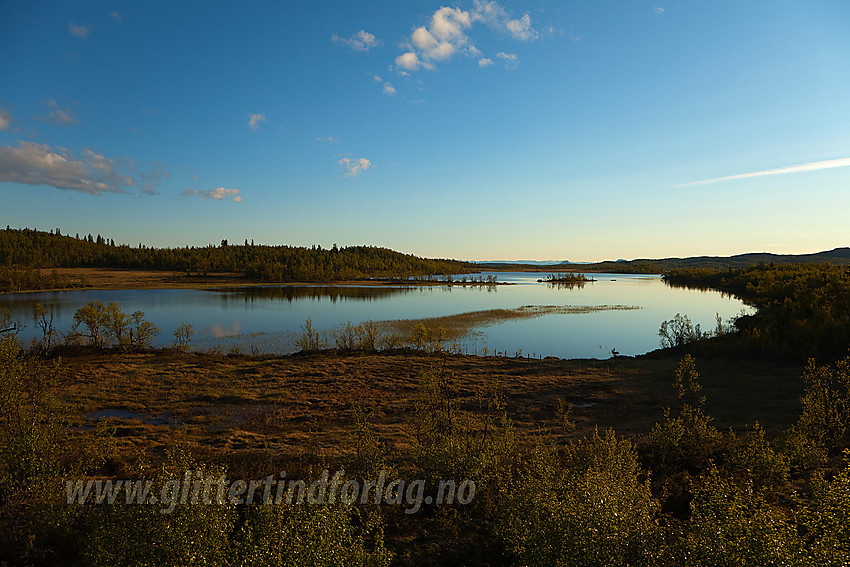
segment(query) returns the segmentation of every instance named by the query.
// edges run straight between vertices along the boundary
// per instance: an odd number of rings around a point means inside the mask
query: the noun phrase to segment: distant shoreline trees
[[[307,281],[336,281],[371,278],[406,278],[430,274],[456,274],[469,272],[474,266],[467,262],[444,259],[429,259],[374,246],[355,246],[326,249],[316,246],[312,247],[248,245],[235,245],[223,239],[220,246],[169,248],[156,248],[144,246],[115,245],[114,240],[90,235],[78,238],[61,235],[59,230],[47,232],[30,229],[14,229],[0,230],[0,291],[65,287],[60,275],[46,276],[37,270],[48,268],[113,268],[176,271],[188,275],[204,276],[214,273],[238,274],[248,279],[263,282]]]

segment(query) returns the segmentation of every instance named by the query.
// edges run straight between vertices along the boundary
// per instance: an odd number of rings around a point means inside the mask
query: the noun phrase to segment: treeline
[[[0,291],[13,292],[27,290],[58,289],[64,289],[74,287],[85,287],[88,280],[84,277],[73,280],[69,277],[58,274],[55,269],[47,273],[31,268],[18,268],[6,266],[0,266]]]
[[[222,239],[220,246],[170,248],[154,248],[143,245],[131,246],[117,243],[100,235],[65,236],[58,230],[47,232],[28,229],[12,229],[8,227],[0,233],[0,266],[7,267],[7,272],[42,268],[116,268],[177,271],[192,275],[207,275],[211,273],[235,273],[256,281],[327,281],[370,278],[405,278],[416,275],[465,273],[474,268],[471,264],[454,260],[428,259],[373,246],[356,246],[326,249],[319,246],[307,247],[254,245],[246,240],[244,244],[233,245]],[[6,278],[22,278],[17,274]]]
[[[572,270],[581,271],[587,271],[607,273],[636,274],[661,274],[665,269],[664,265],[652,261],[636,260],[634,261],[607,261],[590,264],[565,264],[560,267],[568,268]]]
[[[803,359],[812,356],[822,359],[835,359],[846,355],[850,346],[850,267],[827,264],[768,264],[739,269],[716,270],[704,268],[673,270],[664,275],[665,281],[672,285],[716,289],[736,296],[759,310],[754,315],[740,317],[736,323],[747,345],[772,354]]]

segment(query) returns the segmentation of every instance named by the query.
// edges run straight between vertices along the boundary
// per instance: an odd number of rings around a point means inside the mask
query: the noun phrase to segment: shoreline
[[[294,286],[335,287],[362,287],[407,286],[411,287],[430,286],[493,286],[516,285],[508,282],[448,281],[427,281],[392,279],[388,278],[359,280],[303,281],[259,282],[245,279],[239,275],[231,273],[212,273],[205,276],[188,276],[181,272],[114,268],[39,268],[38,271],[47,276],[54,272],[61,277],[76,279],[87,284],[71,287],[17,290],[13,291],[0,291],[0,295],[7,294],[94,290],[186,289],[211,289],[231,287]]]

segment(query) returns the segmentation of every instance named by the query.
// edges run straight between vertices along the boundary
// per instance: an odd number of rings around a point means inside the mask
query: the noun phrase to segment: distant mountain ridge
[[[488,260],[484,261],[476,261],[477,264],[484,265],[524,265],[547,266],[556,266],[562,264],[570,264],[569,260]]]
[[[675,267],[713,267],[726,268],[731,267],[736,268],[760,264],[779,263],[811,263],[828,262],[841,265],[850,264],[850,247],[842,247],[831,250],[808,254],[747,253],[724,257],[716,256],[702,256],[679,258],[649,259],[636,259],[624,263],[631,264],[651,263],[656,264],[682,264]]]
[[[827,262],[838,265],[850,265],[850,247],[841,247],[831,250],[808,254],[747,253],[730,256],[713,256],[675,257],[656,259],[645,259],[606,261],[591,263],[574,263],[566,261],[555,264],[539,261],[523,263],[519,262],[477,262],[479,267],[493,267],[550,266],[554,268],[597,271],[648,273],[659,273],[678,268],[710,268],[717,269],[740,268],[759,264],[782,263],[816,263]]]

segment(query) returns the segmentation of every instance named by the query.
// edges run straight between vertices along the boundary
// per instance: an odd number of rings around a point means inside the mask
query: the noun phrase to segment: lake
[[[182,321],[194,325],[193,346],[202,350],[218,346],[226,353],[237,346],[248,352],[285,353],[297,351],[296,342],[308,317],[316,329],[330,331],[348,322],[434,317],[490,309],[512,309],[524,306],[634,306],[640,309],[591,311],[587,313],[549,314],[529,319],[514,319],[477,329],[461,342],[469,352],[496,351],[535,357],[548,355],[571,358],[609,358],[613,348],[621,355],[638,355],[660,347],[658,332],[661,322],[683,313],[705,330],[714,329],[716,313],[726,320],[751,309],[736,299],[717,292],[669,287],[658,276],[611,274],[586,274],[597,281],[574,287],[536,282],[546,274],[514,272],[485,272],[474,277],[495,275],[499,282],[513,285],[483,286],[268,286],[202,290],[90,290],[0,295],[0,309],[6,307],[25,327],[20,335],[25,342],[38,335],[31,317],[34,303],[41,303],[55,314],[54,325],[63,334],[72,328],[74,311],[89,301],[118,302],[126,314],[139,310],[162,331],[153,341],[158,345],[172,344],[174,331]]]

